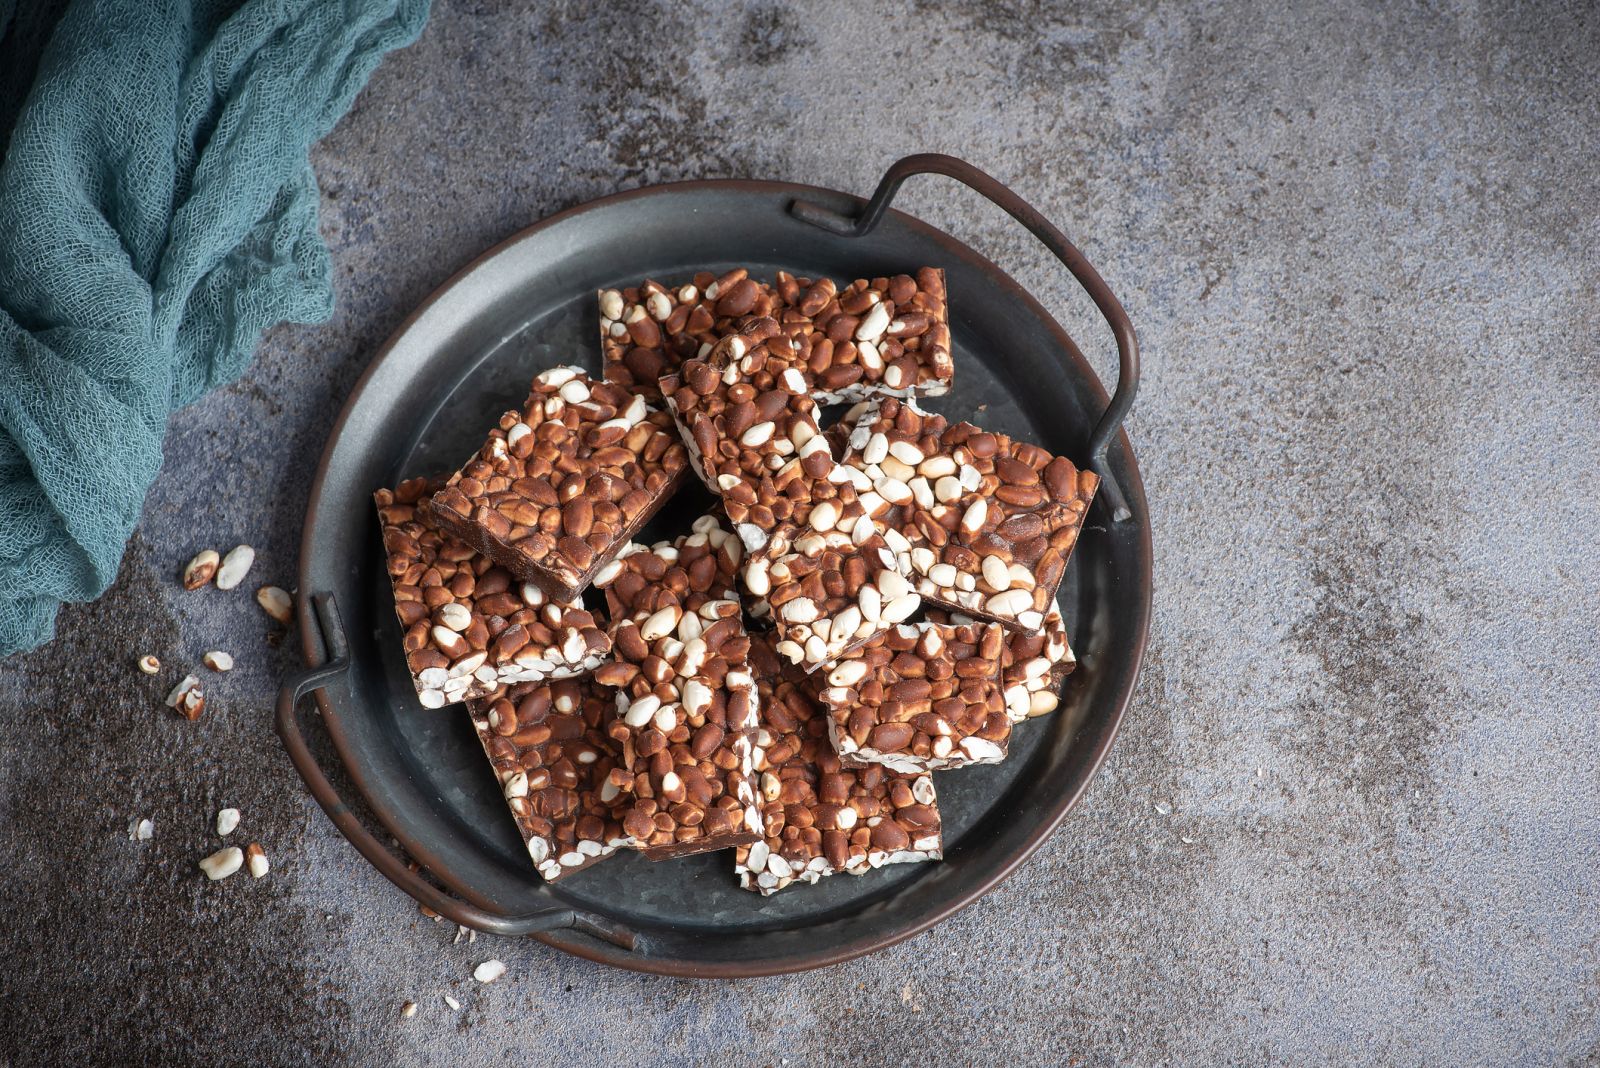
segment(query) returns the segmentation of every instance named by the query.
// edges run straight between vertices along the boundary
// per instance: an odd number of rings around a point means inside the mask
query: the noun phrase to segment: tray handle
[[[297,706],[302,698],[345,675],[350,667],[347,643],[335,599],[330,592],[314,594],[310,616],[321,651],[320,664],[291,674],[284,683],[277,700],[276,729],[293,764],[326,814],[347,840],[378,870],[412,898],[455,923],[491,934],[517,936],[572,927],[630,951],[636,948],[637,936],[632,930],[590,913],[561,906],[508,915],[481,908],[439,889],[413,871],[363,826],[322,770],[310,750],[297,718]]]
[[[959,181],[1008,213],[1038,238],[1070,270],[1108,322],[1117,343],[1119,362],[1118,380],[1108,405],[1089,438],[1089,465],[1102,479],[1101,492],[1109,503],[1114,521],[1123,522],[1132,516],[1123,494],[1110,469],[1105,455],[1136,397],[1140,371],[1137,337],[1125,310],[1096,270],[1063,233],[1010,188],[977,167],[947,154],[929,153],[903,157],[890,167],[859,214],[851,216],[809,201],[794,201],[789,212],[799,220],[844,237],[864,237],[878,225],[905,179],[918,174],[939,174]]]

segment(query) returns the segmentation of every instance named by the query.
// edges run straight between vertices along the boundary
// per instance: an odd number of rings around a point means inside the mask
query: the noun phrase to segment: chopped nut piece
[[[130,822],[129,829],[129,839],[136,841],[145,841],[153,838],[154,822],[150,819],[138,819]]]
[[[248,545],[240,545],[229,551],[215,571],[215,584],[218,589],[230,590],[236,587],[252,566],[255,556],[254,549]]]
[[[138,666],[141,672],[149,675],[153,675],[159,672],[161,666],[159,659],[152,655],[148,655],[141,658],[138,662]]]
[[[211,881],[219,881],[239,871],[243,864],[244,858],[243,851],[237,847],[228,847],[201,860],[198,865]]]
[[[207,549],[195,555],[186,566],[182,574],[182,584],[186,590],[194,590],[209,584],[217,572],[220,560],[219,554],[215,550]]]
[[[176,710],[186,718],[192,721],[197,720],[203,714],[205,707],[205,698],[197,676],[187,675],[169,694],[165,703]]]
[[[459,1011],[461,1007],[460,1001],[447,994],[443,995],[443,999],[447,1006],[453,1011]]]
[[[225,672],[231,670],[234,665],[233,657],[225,651],[213,650],[203,655],[203,663],[212,670],[218,672]]]
[[[197,687],[199,680],[195,675],[188,675],[169,692],[166,702],[169,707],[177,707],[182,695],[190,689]]]
[[[287,626],[291,622],[293,611],[293,601],[290,595],[279,587],[268,585],[259,588],[256,595],[258,603],[266,613],[278,622]]]
[[[249,871],[253,879],[259,879],[268,874],[270,867],[268,860],[261,845],[253,841],[245,850],[245,855]]]
[[[485,984],[491,983],[503,976],[507,970],[505,964],[497,959],[491,959],[478,965],[475,969],[473,975],[476,980]]]
[[[414,1017],[417,1011],[417,1006],[415,1002],[407,1000],[403,1004],[400,1011],[401,1018],[408,1019]]]
[[[216,817],[215,826],[218,834],[224,836],[232,833],[237,827],[240,821],[240,811],[236,808],[224,808],[219,811]]]

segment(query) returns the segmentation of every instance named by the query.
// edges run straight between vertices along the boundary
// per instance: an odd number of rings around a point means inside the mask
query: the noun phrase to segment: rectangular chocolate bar
[[[791,524],[778,528],[763,549],[749,556],[743,575],[745,589],[752,597],[767,601],[779,640],[776,647],[782,656],[809,674],[915,614],[921,600],[898,569],[896,560],[870,511],[858,501],[841,504],[826,500],[811,507],[804,527]]]
[[[658,380],[664,375],[674,373],[686,359],[702,357],[744,317],[773,315],[779,302],[773,288],[750,279],[746,270],[738,268],[719,277],[705,271],[695,275],[691,282],[673,289],[649,280],[636,287],[601,290],[598,295],[605,380],[619,384],[653,401],[659,399]]]
[[[564,603],[551,600],[538,586],[516,581],[509,572],[465,543],[440,530],[422,504],[443,480],[413,479],[375,493],[397,617],[403,630],[406,662],[421,704],[430,708],[486,695],[510,683],[569,677],[593,671],[611,650],[610,640],[581,602]]]
[[[949,426],[941,416],[920,410],[913,402],[884,397],[864,403],[846,417],[854,420],[842,464],[859,487],[869,486],[897,509],[884,526],[884,535],[900,566],[927,602],[1036,632],[1053,602],[1097,485],[1098,476],[1042,449],[964,422]]]
[[[749,643],[731,587],[739,543],[731,534],[702,520],[691,537],[625,553],[601,575],[612,614],[614,661],[596,670],[596,682],[616,688],[616,714],[607,730],[621,748],[621,764],[611,780],[629,796],[622,824],[651,859],[664,859],[751,843],[760,838],[761,824],[752,779],[758,697],[748,663]]]
[[[831,279],[795,279],[780,272],[775,288],[781,305],[774,315],[789,344],[772,346],[777,357],[806,374],[812,383],[811,394],[820,403],[851,403],[877,396],[932,396],[947,393],[954,376],[942,270],[924,267],[915,274],[856,280],[840,291]]]
[[[440,527],[558,600],[571,601],[588,585],[594,572],[611,559],[678,488],[688,471],[687,456],[667,413],[650,408],[642,397],[612,383],[594,382],[580,369],[560,366],[538,375],[522,410],[505,413],[481,450],[434,495],[429,506]]]
[[[742,887],[769,895],[797,881],[811,883],[840,872],[858,875],[886,864],[935,860],[942,857],[940,822],[931,775],[902,775],[875,763],[859,769],[843,767],[827,736],[828,713],[803,690],[802,677],[780,662],[769,634],[752,637],[751,658],[759,696],[761,727],[757,737],[756,758],[764,830],[762,840],[736,850],[736,870]]]
[[[926,622],[899,626],[843,658],[830,671],[818,697],[829,710],[829,737],[844,766],[880,763],[898,772],[915,773],[1004,760],[1013,723],[1007,715],[1000,680],[1006,630],[996,622],[958,626]]]
[[[755,281],[743,267],[716,278],[703,271],[691,283],[674,289],[649,280],[637,287],[603,290],[599,294],[602,346],[607,378],[656,399],[656,382],[691,358],[707,359],[712,347],[753,317],[773,317],[789,340],[783,360],[806,375],[814,399],[821,403],[855,402],[874,396],[932,396],[947,393],[954,378],[943,271],[926,267],[911,275],[856,280],[841,290],[831,278],[798,278],[780,271],[772,287]]]
[[[1076,659],[1069,645],[1066,631],[1059,609],[1052,604],[1041,627],[1036,633],[1011,628],[1008,633],[1001,664],[1001,677],[1007,714],[1014,723],[1048,714],[1058,708],[1061,685],[1076,667]],[[924,614],[927,621],[963,625],[975,622],[972,616],[940,609],[930,609]]]
[[[473,723],[534,864],[544,878],[553,881],[582,870],[618,850],[636,844],[621,826],[621,792],[610,778],[620,753],[604,728],[613,704],[609,694],[590,679],[571,679],[548,683],[519,683],[467,704]]]
[[[679,373],[665,376],[659,381],[666,403],[680,429],[693,471],[721,501],[733,528],[748,549],[760,549],[776,527],[809,509],[816,486],[834,492],[826,479],[834,464],[817,422],[816,408],[803,375],[791,368],[775,378],[760,373],[761,343],[748,331],[730,339],[743,349],[747,341],[752,350],[745,360],[731,362],[722,373],[700,359],[686,360]],[[754,327],[773,326],[772,319],[760,319]]]

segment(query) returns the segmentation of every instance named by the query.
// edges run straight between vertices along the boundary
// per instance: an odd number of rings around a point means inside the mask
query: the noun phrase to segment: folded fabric
[[[227,3],[198,0],[75,0],[58,19],[16,116],[0,169],[0,656],[48,641],[60,602],[92,600],[109,586],[162,458],[161,445],[170,411],[241,374],[263,330],[279,321],[320,322],[332,312],[329,257],[317,229],[318,194],[307,151],[343,114],[384,53],[414,41],[427,18],[427,0],[255,0]],[[35,47],[10,3],[0,0],[0,68],[15,69],[9,49]]]

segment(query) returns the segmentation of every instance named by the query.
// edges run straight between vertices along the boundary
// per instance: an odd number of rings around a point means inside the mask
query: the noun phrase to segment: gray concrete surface
[[[1600,198],[1600,19],[1586,6],[1178,4],[862,5],[835,1],[792,8],[774,4],[441,4],[421,43],[388,61],[315,158],[339,283],[332,323],[274,330],[246,378],[174,419],[166,464],[114,590],[98,605],[67,610],[53,645],[0,666],[0,1063],[441,1064],[1594,1064],[1600,1056],[1599,476]],[[357,857],[310,802],[268,728],[274,682],[294,661],[246,596],[183,595],[171,578],[194,549],[249,540],[261,551],[253,578],[291,584],[309,469],[354,378],[411,307],[475,252],[547,213],[620,188],[696,175],[777,177],[865,191],[893,157],[934,148],[962,154],[1014,184],[1077,237],[1125,300],[1145,343],[1145,389],[1130,424],[1153,506],[1158,582],[1150,657],[1121,740],[1085,802],[1028,866],[978,907],[897,949],[815,974],[735,983],[673,981],[603,970],[526,942],[457,946]],[[991,254],[1042,295],[1092,352],[1107,338],[1031,241],[951,185],[928,179],[907,190],[907,207]],[[176,665],[220,645],[238,657],[199,727],[174,720],[132,660],[149,651]],[[208,885],[193,870],[220,805],[238,805],[275,864],[269,879]],[[511,968],[492,988],[470,982],[471,965],[494,953]],[[128,842],[129,818],[155,816],[154,841]]]

